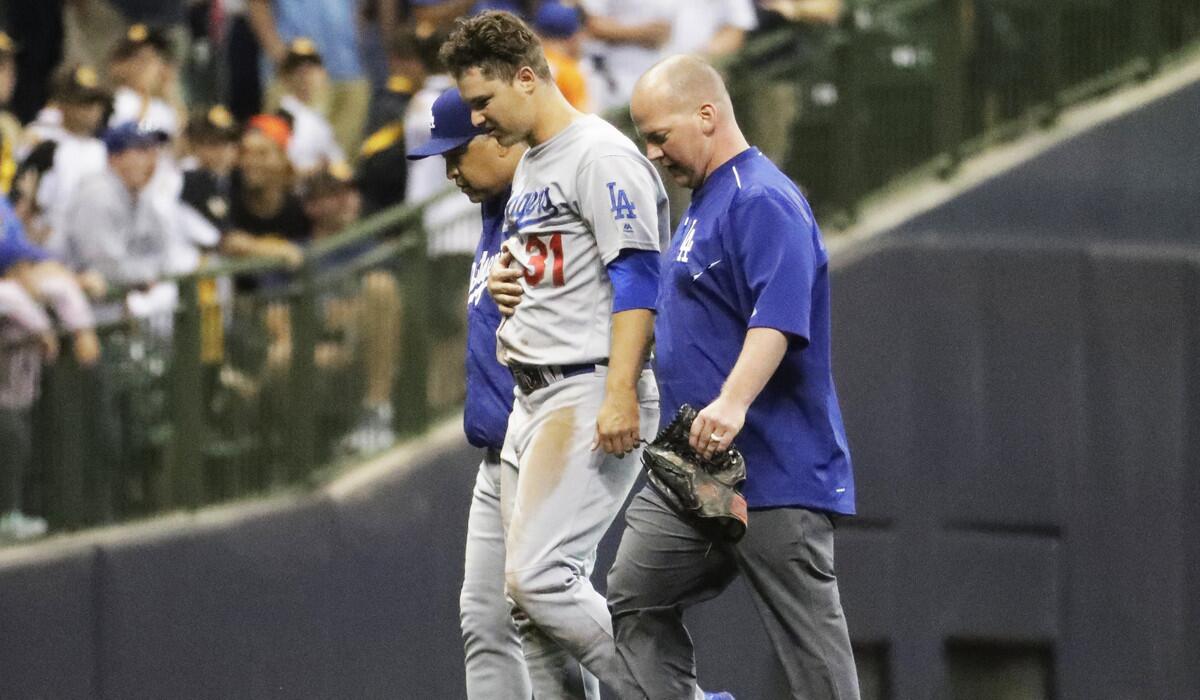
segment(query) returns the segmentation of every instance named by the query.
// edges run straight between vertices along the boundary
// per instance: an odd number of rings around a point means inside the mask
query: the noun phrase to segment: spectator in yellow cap
[[[229,230],[230,201],[233,170],[237,163],[241,132],[231,113],[223,106],[217,105],[196,114],[190,119],[185,134],[192,161],[185,165],[181,198],[183,202],[194,208],[221,232]]]
[[[115,84],[113,112],[108,123],[113,126],[135,121],[144,128],[163,132],[172,138],[178,135],[181,121],[177,111],[165,98],[171,92],[174,79],[174,67],[170,41],[163,34],[142,24],[132,25],[113,51],[110,63],[110,74]]]
[[[62,229],[66,208],[83,178],[106,170],[107,155],[104,145],[96,136],[109,102],[109,95],[101,86],[97,72],[89,66],[76,65],[63,67],[55,76],[51,93],[53,107],[44,110],[37,124],[30,127],[28,134],[38,142],[24,159],[15,198],[22,205],[33,204],[49,232],[43,235],[40,225],[30,223],[30,234],[39,240],[46,236],[52,237]]]

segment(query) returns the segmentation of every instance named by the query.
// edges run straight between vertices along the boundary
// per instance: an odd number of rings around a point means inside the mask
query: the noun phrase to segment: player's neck
[[[705,173],[705,182],[713,172],[749,148],[749,143],[736,125],[724,131],[715,137],[714,149]]]
[[[530,135],[529,146],[536,146],[548,141],[560,133],[584,115],[568,103],[555,86],[550,85],[543,88],[543,92],[536,97],[537,101],[538,118]]]

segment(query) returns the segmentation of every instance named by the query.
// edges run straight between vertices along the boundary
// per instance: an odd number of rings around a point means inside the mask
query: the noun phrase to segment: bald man
[[[684,609],[717,595],[743,573],[794,698],[848,700],[860,697],[855,666],[834,570],[834,519],[856,511],[851,463],[831,371],[827,256],[812,211],[796,186],[742,136],[721,76],[698,57],[671,57],[653,67],[638,81],[631,104],[632,117],[646,144],[646,155],[694,194],[663,261],[655,326],[657,375],[663,422],[669,421],[684,402],[702,408],[692,427],[691,445],[707,456],[736,445],[748,464],[744,494],[751,509],[747,534],[736,545],[714,538],[672,508],[653,486],[644,486],[629,506],[621,544],[607,583],[616,645],[643,697],[658,700],[686,700],[701,696],[697,686],[692,643],[682,619]]]

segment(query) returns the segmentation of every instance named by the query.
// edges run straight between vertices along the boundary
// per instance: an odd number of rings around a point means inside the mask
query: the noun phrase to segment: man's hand
[[[689,439],[690,446],[705,459],[709,459],[715,454],[727,450],[743,427],[748,406],[747,406],[723,394],[699,412],[692,424]]]
[[[103,299],[108,294],[108,287],[107,282],[102,275],[93,270],[88,270],[77,274],[77,280],[78,284],[91,300],[97,300]]]
[[[607,391],[597,417],[597,427],[592,449],[601,448],[607,453],[621,457],[633,451],[637,445],[640,436],[639,427],[639,407],[636,387],[614,389],[610,387]]]
[[[77,331],[74,335],[73,349],[76,362],[82,367],[92,367],[98,362],[101,352],[100,342],[94,330],[89,328]]]
[[[506,244],[503,244],[499,258],[490,270],[487,287],[489,293],[497,305],[501,314],[506,317],[512,316],[520,302],[524,291],[518,281],[525,274],[519,266],[515,269],[510,267],[514,259]]]

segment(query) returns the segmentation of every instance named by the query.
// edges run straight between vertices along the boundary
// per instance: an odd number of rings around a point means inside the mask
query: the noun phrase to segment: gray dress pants
[[[616,648],[632,675],[621,688],[621,700],[691,700],[697,692],[693,643],[682,621],[687,607],[717,596],[739,575],[744,575],[757,610],[785,673],[793,698],[809,700],[858,700],[859,691],[854,661],[834,571],[833,526],[828,514],[797,507],[751,510],[748,532],[737,545],[715,543],[678,516],[649,484],[636,495],[626,513],[626,526],[608,582],[608,602],[612,614]]]

